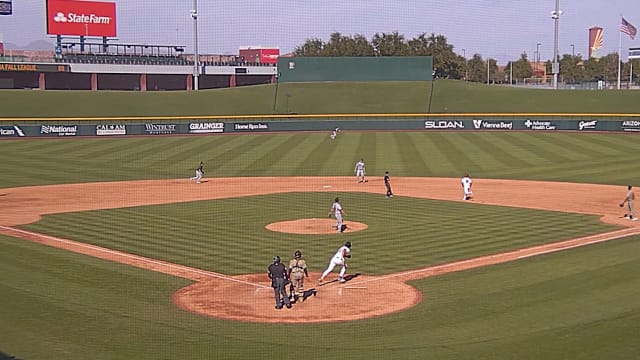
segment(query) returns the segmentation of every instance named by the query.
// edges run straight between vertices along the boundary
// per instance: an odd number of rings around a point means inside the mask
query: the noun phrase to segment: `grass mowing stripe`
[[[183,140],[162,157],[168,163],[174,162],[177,163],[182,163],[197,156],[201,159],[196,161],[205,161],[207,165],[211,162],[215,161],[216,155],[219,149],[224,147],[225,145],[232,141],[232,137],[228,136],[205,136],[192,139],[183,138]],[[190,168],[196,166],[193,163]]]
[[[320,169],[320,175],[356,175],[353,171],[357,157],[356,151],[358,147],[361,137],[355,133],[345,133],[339,135],[333,140],[327,139],[326,146],[333,146],[337,147],[336,150],[331,152],[331,156],[327,162],[323,163]]]
[[[234,176],[254,176],[260,174],[264,168],[268,167],[268,164],[262,164],[266,167],[256,168],[252,168],[252,164],[254,164],[261,155],[272,156],[273,149],[278,146],[281,139],[281,136],[273,136],[269,137],[258,136],[245,147],[237,149],[238,152],[234,155],[234,159],[229,163],[228,168]],[[254,148],[254,146],[259,147],[260,151],[248,150]]]
[[[449,163],[454,164],[454,168],[449,169],[449,174],[453,174],[457,172],[456,176],[460,176],[459,172],[472,172],[479,170],[476,164],[469,156],[463,148],[456,141],[460,134],[454,134],[434,133],[435,140],[441,148],[446,149],[443,153]],[[467,168],[464,170],[460,170],[461,164],[467,164]],[[448,136],[450,135],[458,135],[456,136]]]
[[[470,155],[470,159],[473,159],[473,163],[475,168],[471,170],[475,173],[479,172],[485,172],[490,169],[500,166],[501,163],[495,154],[486,152],[477,144],[473,140],[473,133],[461,133],[455,139],[455,143],[458,144]]]
[[[306,166],[310,169],[315,169],[314,164],[302,164],[307,154],[320,142],[324,140],[318,136],[297,136],[289,134],[286,142],[282,143],[280,147],[276,153],[272,154],[270,160],[260,165],[264,167],[264,174],[271,176],[278,176],[282,174],[309,174],[309,171],[298,172],[294,170]]]
[[[384,151],[378,153],[376,160],[376,162],[380,163],[385,170],[390,172],[390,176],[397,174],[412,174],[412,159],[404,159],[400,150],[402,146],[399,141],[398,136],[397,138],[398,133],[385,133],[379,135],[378,142],[383,145]]]
[[[516,152],[512,152],[500,146],[498,141],[494,141],[501,137],[492,134],[476,133],[471,133],[466,136],[468,140],[468,146],[475,144],[475,151],[473,152],[478,159],[482,159],[482,163],[490,163],[483,166],[483,173],[488,173],[496,169],[512,168],[516,165],[521,166],[529,165],[528,158],[524,156],[516,156]]]
[[[508,136],[503,138],[508,146],[507,148],[512,147],[521,149],[522,153],[528,157],[531,164],[540,165],[547,163],[560,163],[566,160],[547,151],[538,147],[539,145],[539,140],[535,137],[544,135],[525,133],[515,133],[515,136]]]
[[[403,159],[403,163],[410,164],[411,171],[419,173],[429,173],[426,159],[420,155],[420,153],[416,145],[408,133],[403,132],[394,134],[398,144],[398,148],[400,155]]]
[[[290,150],[292,145],[298,144],[304,140],[305,140],[305,136],[301,137],[296,137],[289,134],[278,134],[270,137],[270,141],[262,145],[262,151],[259,153],[252,153],[252,157],[248,159],[247,164],[245,167],[245,172],[249,175],[263,174],[268,175],[272,170],[272,166],[280,160],[287,151]]]
[[[624,150],[617,149],[616,147],[612,147],[610,143],[598,141],[601,134],[579,134],[579,136],[572,136],[558,137],[557,141],[562,143],[571,148],[575,148],[592,158],[602,158],[610,156],[617,156],[624,152]]]
[[[451,174],[451,169],[456,168],[456,164],[452,163],[449,158],[445,155],[444,150],[435,140],[434,134],[430,133],[412,133],[411,136],[415,138],[415,143],[419,144],[418,151],[424,162],[427,163],[428,172],[423,175],[431,176],[435,176],[438,174]],[[410,175],[415,176],[419,175],[415,173]]]
[[[332,146],[326,149],[326,136],[309,136],[307,142],[301,145],[302,150],[293,151],[288,154],[291,157],[288,159],[291,166],[287,168],[286,173],[294,175],[294,174],[306,176],[315,175],[319,173],[319,169],[323,167],[324,162],[328,161],[328,157],[324,155],[335,150],[335,146]]]
[[[365,160],[365,167],[366,175],[378,175],[384,173],[384,169],[378,169],[378,165],[376,160],[377,146],[377,137],[375,133],[360,133],[357,143],[357,148],[355,149],[354,156],[357,160],[361,158]],[[355,160],[354,162],[354,169],[355,167]]]

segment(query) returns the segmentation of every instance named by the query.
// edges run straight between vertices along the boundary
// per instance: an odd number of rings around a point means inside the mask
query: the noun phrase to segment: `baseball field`
[[[0,140],[0,294],[0,359],[264,359],[285,357],[363,359],[634,359],[640,355],[637,335],[640,329],[640,226],[621,217],[625,211],[618,206],[629,184],[637,185],[639,143],[635,134],[556,132],[343,132],[333,142],[327,133],[301,133],[19,140]],[[516,99],[504,103],[503,112],[530,112],[542,105],[555,113],[584,109],[579,93],[600,113],[638,112],[628,92],[543,92],[444,82],[431,98],[434,112],[500,112],[500,102],[488,99]],[[97,93],[122,106],[90,107],[87,93],[77,93],[77,107],[57,107],[48,114],[40,103],[67,102],[76,94],[8,92],[12,100],[6,117],[142,115],[205,115],[213,113],[207,105],[178,107],[186,93],[149,95],[142,109],[121,93]],[[307,113],[424,111],[425,99],[398,96],[407,106],[382,108],[358,87],[347,93],[354,108],[331,102],[333,90],[290,89],[288,109]],[[312,273],[305,286],[318,293],[288,309],[276,310],[266,269],[275,254],[287,260],[300,248]],[[260,87],[198,93],[197,98],[237,104],[244,114],[271,113],[273,88]],[[346,283],[315,284],[332,255],[347,240],[353,244]],[[326,215],[335,196],[341,198],[347,224],[354,224],[343,235],[334,232]],[[473,179],[474,201],[462,201],[460,179],[467,171]],[[368,183],[357,183],[353,171],[356,160],[365,158]],[[189,180],[197,163],[204,161],[204,182],[197,184]],[[386,199],[382,175],[389,170],[395,197]],[[414,84],[411,93],[431,85]],[[397,93],[396,84],[382,93]],[[467,92],[463,101],[452,100]]]

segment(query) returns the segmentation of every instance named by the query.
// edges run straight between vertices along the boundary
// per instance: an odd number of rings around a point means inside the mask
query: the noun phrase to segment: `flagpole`
[[[619,40],[618,59],[618,66],[617,85],[617,89],[620,90],[621,88],[621,57],[622,37],[622,32],[620,28],[619,30]],[[622,22],[622,13],[620,19],[620,25]]]

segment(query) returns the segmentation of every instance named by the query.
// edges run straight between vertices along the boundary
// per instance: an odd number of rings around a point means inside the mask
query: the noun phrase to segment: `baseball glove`
[[[624,205],[622,202],[620,205],[619,203],[619,207],[623,207]]]
[[[332,216],[331,212],[330,214],[329,212],[328,217],[331,218]]]

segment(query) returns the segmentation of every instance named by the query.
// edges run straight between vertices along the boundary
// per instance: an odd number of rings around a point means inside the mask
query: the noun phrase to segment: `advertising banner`
[[[0,63],[0,71],[9,72],[70,72],[70,65],[42,64],[16,63]],[[3,53],[0,51],[0,56]],[[1,45],[3,44],[0,44],[0,48],[1,51]]]
[[[102,125],[96,125],[96,135],[99,136],[123,135],[126,135],[127,133],[126,129],[126,125],[122,124],[112,124],[104,125],[100,124]]]
[[[189,123],[189,133],[197,134],[214,133],[220,133],[224,132],[224,122],[204,122],[200,123]]]
[[[260,56],[260,63],[276,64],[280,53],[279,49],[275,48],[276,49],[261,49]]]
[[[24,131],[18,126],[3,126],[1,127],[0,128],[0,137],[24,137],[25,135]]]
[[[98,36],[116,37],[116,4],[112,2],[82,1],[75,0],[47,0],[47,34],[54,35]]]
[[[78,135],[78,125],[41,125],[40,130],[40,134],[44,136],[74,136]]]
[[[250,47],[244,47],[239,49],[239,54],[246,62],[251,63],[277,64],[280,51],[278,48],[272,48]]]

